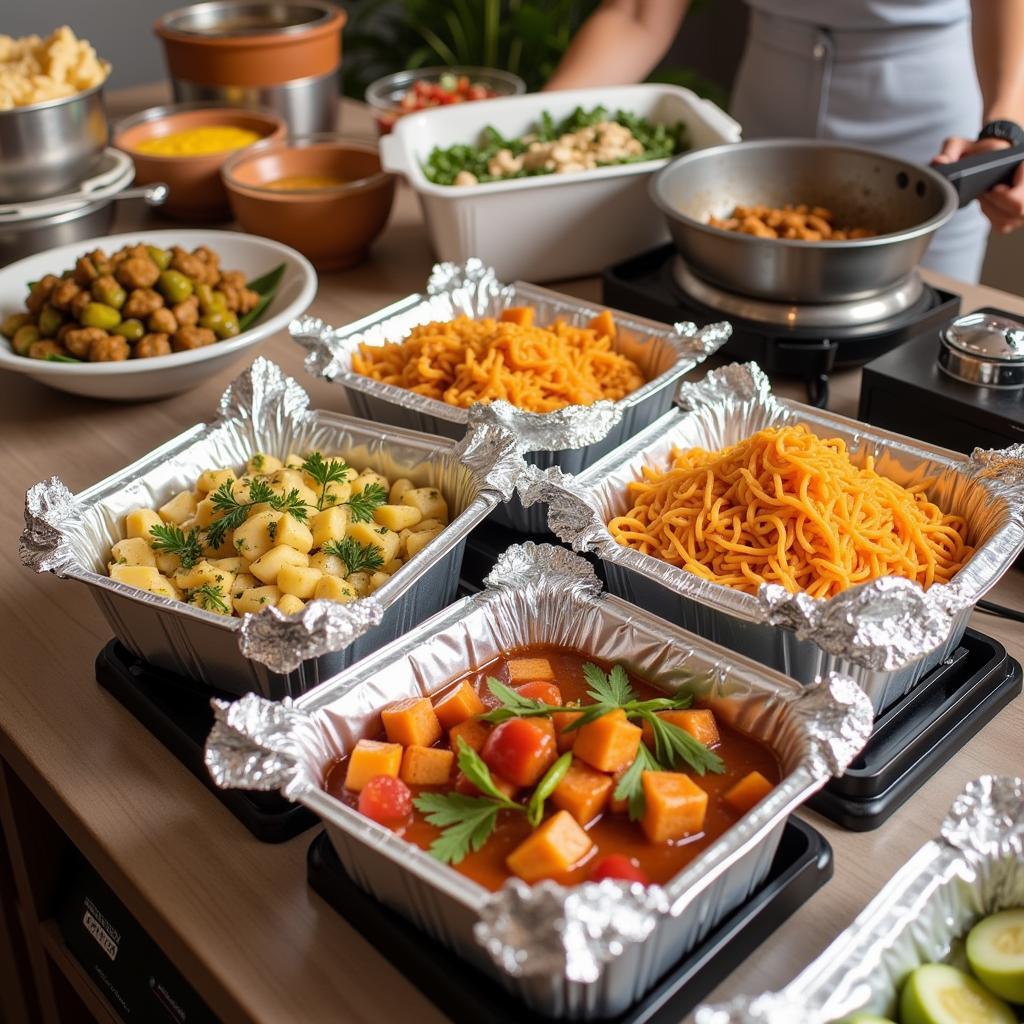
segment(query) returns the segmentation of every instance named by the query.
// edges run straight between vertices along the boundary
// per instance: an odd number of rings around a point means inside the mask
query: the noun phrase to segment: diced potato
[[[245,503],[249,501],[250,497],[250,486],[253,481],[253,476],[244,474],[234,482],[232,489],[232,494],[236,501],[240,503]]]
[[[128,538],[143,538],[148,544],[152,538],[151,527],[156,526],[162,526],[163,522],[157,512],[151,509],[140,508],[127,513],[125,520],[126,533]]]
[[[447,523],[435,518],[421,520],[414,529],[409,532],[439,532],[444,529]]]
[[[384,564],[382,571],[389,575],[393,575],[401,568],[404,563],[401,558],[394,558]]]
[[[240,572],[247,571],[250,560],[244,558],[236,555],[215,559],[211,559],[211,564],[235,574]]]
[[[236,597],[232,602],[236,612],[240,615],[248,613],[257,613],[267,606],[276,606],[282,596],[278,587],[273,585],[254,587],[243,592],[240,597]]]
[[[754,770],[743,777],[723,795],[724,801],[741,814],[745,814],[770,793],[774,787],[770,781],[759,771]]]
[[[215,519],[221,517],[214,505],[213,500],[207,497],[197,503],[195,514],[193,518],[195,525],[202,527],[208,527]]]
[[[303,553],[308,553],[313,547],[313,535],[308,527],[290,514],[283,514],[278,524],[274,536],[275,544],[288,546]]]
[[[352,488],[350,483],[330,482],[323,492],[322,508],[327,508],[335,506],[339,506],[348,501],[352,493]]]
[[[356,591],[344,580],[339,577],[325,574],[318,582],[314,595],[316,599],[332,600],[341,603],[347,603],[358,598]]]
[[[582,715],[581,711],[568,710],[554,713],[551,717],[555,732],[559,753],[572,749],[575,743],[577,734],[577,730],[565,731]]]
[[[286,466],[273,473],[270,481],[271,487],[276,490],[280,488],[281,493],[286,493],[292,489],[300,489],[312,490],[306,486],[304,474],[300,471]]]
[[[362,597],[367,596],[370,592],[370,574],[366,572],[356,572],[348,575],[346,579],[349,585],[354,589],[358,596]]]
[[[698,833],[702,830],[708,803],[708,794],[687,776],[677,772],[653,771],[647,770],[642,773],[642,782],[645,800],[645,811],[641,824],[648,839],[654,843],[662,843]]]
[[[110,574],[111,578],[119,582],[145,590],[149,590],[162,577],[155,566],[129,565],[120,565],[116,564],[111,567]]]
[[[565,874],[589,852],[594,843],[585,831],[567,811],[561,810],[544,822],[506,858],[506,865],[512,873],[527,882],[531,883]]]
[[[657,712],[658,717],[682,729],[706,746],[711,747],[721,742],[713,712],[706,709],[687,709],[661,712]],[[643,726],[644,742],[653,750],[655,742],[653,728],[646,721]]]
[[[551,802],[560,809],[569,812],[580,825],[586,826],[604,810],[613,787],[613,781],[610,775],[597,771],[578,759],[574,759],[568,770],[551,795]]]
[[[366,487],[376,484],[383,488],[384,493],[387,494],[389,486],[389,482],[385,476],[368,468],[359,473],[350,483],[352,494],[357,494],[362,492]]]
[[[309,556],[286,545],[277,545],[266,552],[250,564],[249,571],[265,584],[272,584],[276,583],[279,571],[284,565],[291,565],[308,566]]]
[[[404,752],[400,772],[400,778],[409,785],[430,786],[438,786],[446,784],[450,779],[455,759],[454,753],[450,750],[440,748],[417,745],[409,745]]]
[[[228,616],[232,616],[232,604],[228,595],[222,592],[223,607],[220,601],[212,599],[206,592],[198,591],[187,596],[189,604],[214,614]]]
[[[229,468],[222,469],[209,469],[200,474],[196,484],[197,489],[207,494],[215,492],[226,482],[233,483],[236,479],[236,475],[233,469]]]
[[[239,555],[252,561],[259,558],[274,546],[276,533],[282,514],[276,511],[270,510],[252,515],[233,532],[233,547]]]
[[[448,521],[448,508],[445,499],[439,490],[433,487],[411,488],[402,495],[402,504],[417,508],[425,519],[435,518],[444,522]]]
[[[195,516],[197,502],[192,493],[186,490],[181,492],[159,507],[158,514],[164,522],[178,525]]]
[[[348,527],[347,535],[363,546],[370,545],[377,547],[385,564],[398,554],[399,544],[399,535],[384,526],[379,526],[374,523],[353,523]]]
[[[115,563],[123,565],[146,566],[156,567],[157,563],[154,551],[143,537],[132,537],[120,541],[114,544],[110,550]]]
[[[318,584],[323,575],[318,569],[293,565],[285,565],[280,568],[277,577],[277,585],[285,595],[290,595],[303,600],[308,600],[313,598]]]
[[[533,681],[555,682],[555,676],[554,671],[549,659],[541,657],[516,657],[508,660],[507,667],[510,682],[513,686]]]
[[[414,745],[430,747],[441,738],[442,728],[429,699],[425,697],[418,698],[406,698],[390,704],[381,711],[381,721],[389,741],[407,746]]]
[[[323,574],[344,577],[347,572],[347,568],[342,560],[339,556],[327,553],[322,551],[318,551],[310,556],[310,567],[319,569]]]
[[[180,557],[176,554],[166,552],[156,553],[156,566],[163,575],[170,577],[180,568]]]
[[[391,504],[401,504],[405,493],[414,488],[413,482],[407,478],[402,477],[395,480],[392,484],[389,492],[388,499]]]
[[[203,554],[207,559],[216,560],[232,556],[236,553],[232,537],[229,532],[220,545],[215,548],[211,546],[207,543],[203,543],[202,548]]]
[[[250,457],[246,465],[246,472],[251,475],[268,475],[273,473],[282,468],[282,464],[281,460],[274,456],[264,452],[255,452]]]
[[[383,525],[396,532],[413,527],[423,519],[422,514],[419,509],[408,505],[392,504],[383,504],[373,511],[374,519],[379,525]]]
[[[463,680],[457,686],[434,703],[434,711],[444,729],[449,730],[460,723],[483,713],[485,709],[483,702],[474,687],[467,681]]]
[[[417,554],[441,533],[440,529],[437,530],[416,532],[410,533],[405,542],[405,552],[408,558],[412,558]]]
[[[458,745],[460,740],[464,742],[474,751],[478,753],[483,747],[491,731],[490,725],[475,718],[469,718],[449,728],[449,741],[453,750],[458,751]]]
[[[299,598],[291,594],[286,593],[282,595],[277,604],[277,608],[283,613],[289,615],[299,612],[305,607],[305,602]]]
[[[345,788],[355,792],[361,791],[370,779],[380,775],[398,777],[402,759],[403,749],[401,744],[361,739],[352,750],[346,773]]]
[[[302,456],[293,452],[287,455],[284,461],[284,464],[286,468],[301,470],[305,460]]]
[[[231,590],[231,598],[239,598],[246,590],[259,587],[260,583],[255,576],[247,572],[236,574]]]
[[[613,773],[634,760],[642,737],[642,730],[628,721],[624,711],[616,709],[575,730],[576,738],[573,748],[574,754],[598,770]]]
[[[235,575],[203,558],[189,569],[179,568],[174,577],[174,584],[182,589],[189,590],[204,586],[220,586],[225,593],[229,593],[234,580]]]
[[[162,575],[157,578],[154,584],[147,588],[151,592],[159,596],[174,600],[182,600],[182,593],[175,587],[171,581]]]
[[[370,593],[374,592],[385,584],[391,579],[390,574],[382,571],[375,571],[370,577]]]
[[[312,546],[318,548],[332,541],[339,541],[344,539],[348,523],[348,509],[343,507],[328,508],[314,516],[312,520]]]

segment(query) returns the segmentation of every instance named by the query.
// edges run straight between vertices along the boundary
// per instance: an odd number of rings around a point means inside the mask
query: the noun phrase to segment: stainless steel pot
[[[68,190],[90,175],[100,160],[108,141],[109,131],[101,85],[69,97],[0,111],[0,203],[17,202],[52,196]]]
[[[1010,389],[1024,388],[1024,323],[996,310],[982,309],[953,320],[940,334],[939,366],[948,375],[965,383],[991,388]]]
[[[724,145],[687,153],[661,170],[651,181],[651,197],[665,216],[676,249],[698,276],[733,293],[789,303],[826,303],[857,300],[886,291],[904,281],[923,256],[934,233],[953,216],[957,208],[1011,175],[1024,157],[1024,146],[975,155],[950,166],[921,166],[868,149],[817,140],[781,139]],[[831,208],[841,222],[873,229],[879,234],[869,238],[834,242],[767,239],[712,227],[706,223],[709,216],[727,217],[737,204],[781,206],[787,203],[805,203]]]

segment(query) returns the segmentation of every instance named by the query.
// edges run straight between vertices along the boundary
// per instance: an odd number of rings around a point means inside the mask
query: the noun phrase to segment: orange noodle
[[[630,511],[609,521],[608,530],[616,541],[716,582],[752,594],[764,581],[822,598],[830,597],[853,585],[885,576],[903,576],[927,588],[934,582],[947,582],[971,555],[964,518],[946,514],[924,494],[930,480],[905,487],[875,471],[872,457],[860,469],[852,464],[842,439],[820,439],[801,425],[764,429],[736,445],[714,452],[701,449],[674,450],[668,470],[644,468],[643,479],[627,485]]]
[[[499,321],[491,318],[476,320],[462,316],[450,321],[415,326],[403,341],[376,346],[361,344],[352,359],[355,372],[463,408],[502,399],[526,411],[544,413],[571,405],[590,405],[601,399],[617,400],[640,388],[646,381],[635,362],[613,349],[615,325],[608,312],[597,317],[586,327],[577,327],[558,320],[546,327],[534,326],[532,308],[518,307],[506,310]]]

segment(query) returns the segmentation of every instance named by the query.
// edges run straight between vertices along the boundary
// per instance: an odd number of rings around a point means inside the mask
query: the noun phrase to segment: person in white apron
[[[830,139],[873,148],[913,162],[949,162],[976,151],[1024,141],[1018,121],[1024,121],[1024,4],[1013,0],[974,0],[973,43],[982,74],[975,72],[970,0],[747,0],[752,9],[747,43],[733,92],[731,112],[743,127],[744,139],[793,136]],[[665,55],[685,15],[690,0],[606,0],[580,30],[546,88],[561,89],[642,80]],[[968,282],[978,281],[991,222],[1002,233],[1024,225],[1024,172],[1019,172],[1012,186],[1001,185],[961,211],[933,239],[922,264]]]

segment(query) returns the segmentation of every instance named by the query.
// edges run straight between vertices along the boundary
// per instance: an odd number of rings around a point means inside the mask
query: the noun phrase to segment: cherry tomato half
[[[550,705],[562,705],[563,701],[560,689],[554,683],[543,681],[534,681],[525,683],[515,687],[515,691],[522,696],[540,701]]]
[[[607,854],[594,865],[589,880],[597,882],[608,879],[636,882],[646,885],[650,884],[648,877],[631,859],[622,854]]]
[[[491,771],[519,786],[533,786],[557,758],[556,744],[551,734],[526,719],[514,718],[498,724],[488,737],[481,752],[482,758]]]
[[[408,787],[401,779],[386,775],[378,775],[370,779],[359,793],[358,809],[361,814],[387,827],[393,827],[403,824],[413,812],[412,796]]]

